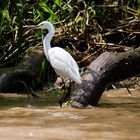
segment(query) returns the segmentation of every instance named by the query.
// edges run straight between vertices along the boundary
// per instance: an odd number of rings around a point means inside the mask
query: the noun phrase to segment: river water
[[[99,106],[92,109],[84,109],[64,108],[60,108],[57,103],[56,104],[57,100],[56,96],[52,95],[43,96],[39,99],[33,99],[27,100],[27,96],[23,95],[12,94],[0,95],[0,139],[3,140],[65,140],[125,140],[140,140],[140,89],[132,90],[132,97],[128,94],[126,89],[120,89],[114,91],[110,90],[110,91],[104,93],[99,103]]]

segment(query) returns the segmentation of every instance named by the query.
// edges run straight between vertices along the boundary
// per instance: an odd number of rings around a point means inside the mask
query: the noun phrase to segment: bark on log
[[[26,89],[27,90],[24,84],[24,82],[27,86],[33,88],[31,89],[35,89],[41,87],[40,82],[38,79],[38,75],[40,70],[40,66],[44,58],[44,54],[42,50],[38,48],[31,50],[31,53],[27,54],[21,62],[20,64],[15,67],[5,68],[0,69],[0,92],[21,92],[21,91]]]
[[[99,101],[102,94],[106,88],[107,85],[118,81],[124,80],[126,79],[140,74],[140,47],[136,49],[128,52],[121,53],[117,53],[105,52],[102,54],[94,61],[90,64],[85,72],[82,76],[82,82],[81,86],[77,90],[73,92],[73,96],[71,98],[71,106],[74,107],[80,108],[83,107],[87,107],[85,106],[90,105],[94,106],[97,105]]]

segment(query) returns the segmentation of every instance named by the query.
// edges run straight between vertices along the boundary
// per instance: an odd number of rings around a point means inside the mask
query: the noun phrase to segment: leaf
[[[94,16],[96,15],[96,11],[91,7],[88,7],[88,9],[89,15]]]
[[[10,29],[13,29],[11,25],[11,19],[9,14],[9,12],[7,7],[2,11],[2,17],[1,17],[0,30],[2,30],[3,29],[3,26],[7,26],[10,27]],[[5,25],[5,22],[6,22],[6,25]],[[6,21],[7,21],[7,22]]]
[[[48,7],[46,3],[42,2],[40,2],[39,5],[44,11],[50,13],[50,16],[49,21],[51,22],[55,21],[55,18],[59,23],[60,21],[57,15]]]

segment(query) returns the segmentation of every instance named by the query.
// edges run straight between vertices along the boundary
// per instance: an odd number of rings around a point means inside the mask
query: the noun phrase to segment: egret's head
[[[37,25],[37,28],[44,29],[48,29],[48,30],[52,28],[53,28],[53,24],[47,21],[44,21],[40,23]]]
[[[42,22],[37,25],[29,25],[23,26],[26,28],[39,29],[46,29],[50,32],[55,32],[55,28],[54,28],[53,24],[47,21],[44,21]]]

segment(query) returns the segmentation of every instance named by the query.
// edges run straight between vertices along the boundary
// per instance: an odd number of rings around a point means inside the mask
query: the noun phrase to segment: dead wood
[[[82,84],[80,87],[80,88],[73,92],[73,96],[71,98],[71,106],[76,107],[82,107],[78,105],[80,104],[84,107],[88,105],[93,105],[93,106],[97,105],[99,101],[102,94],[106,88],[106,86],[115,82],[119,81],[136,76],[140,74],[140,47],[136,49],[126,52],[121,53],[117,53],[105,52],[102,54],[94,61],[90,64],[85,72],[82,76]]]
[[[43,52],[42,50],[37,48],[38,49],[33,49],[31,52],[26,55],[20,63],[20,64],[15,67],[5,68],[1,68],[0,71],[0,92],[21,92],[23,90],[27,90],[26,87],[26,86],[30,87],[34,89],[39,89],[37,88],[41,87],[40,82],[38,79],[40,68],[42,62],[44,57]]]

